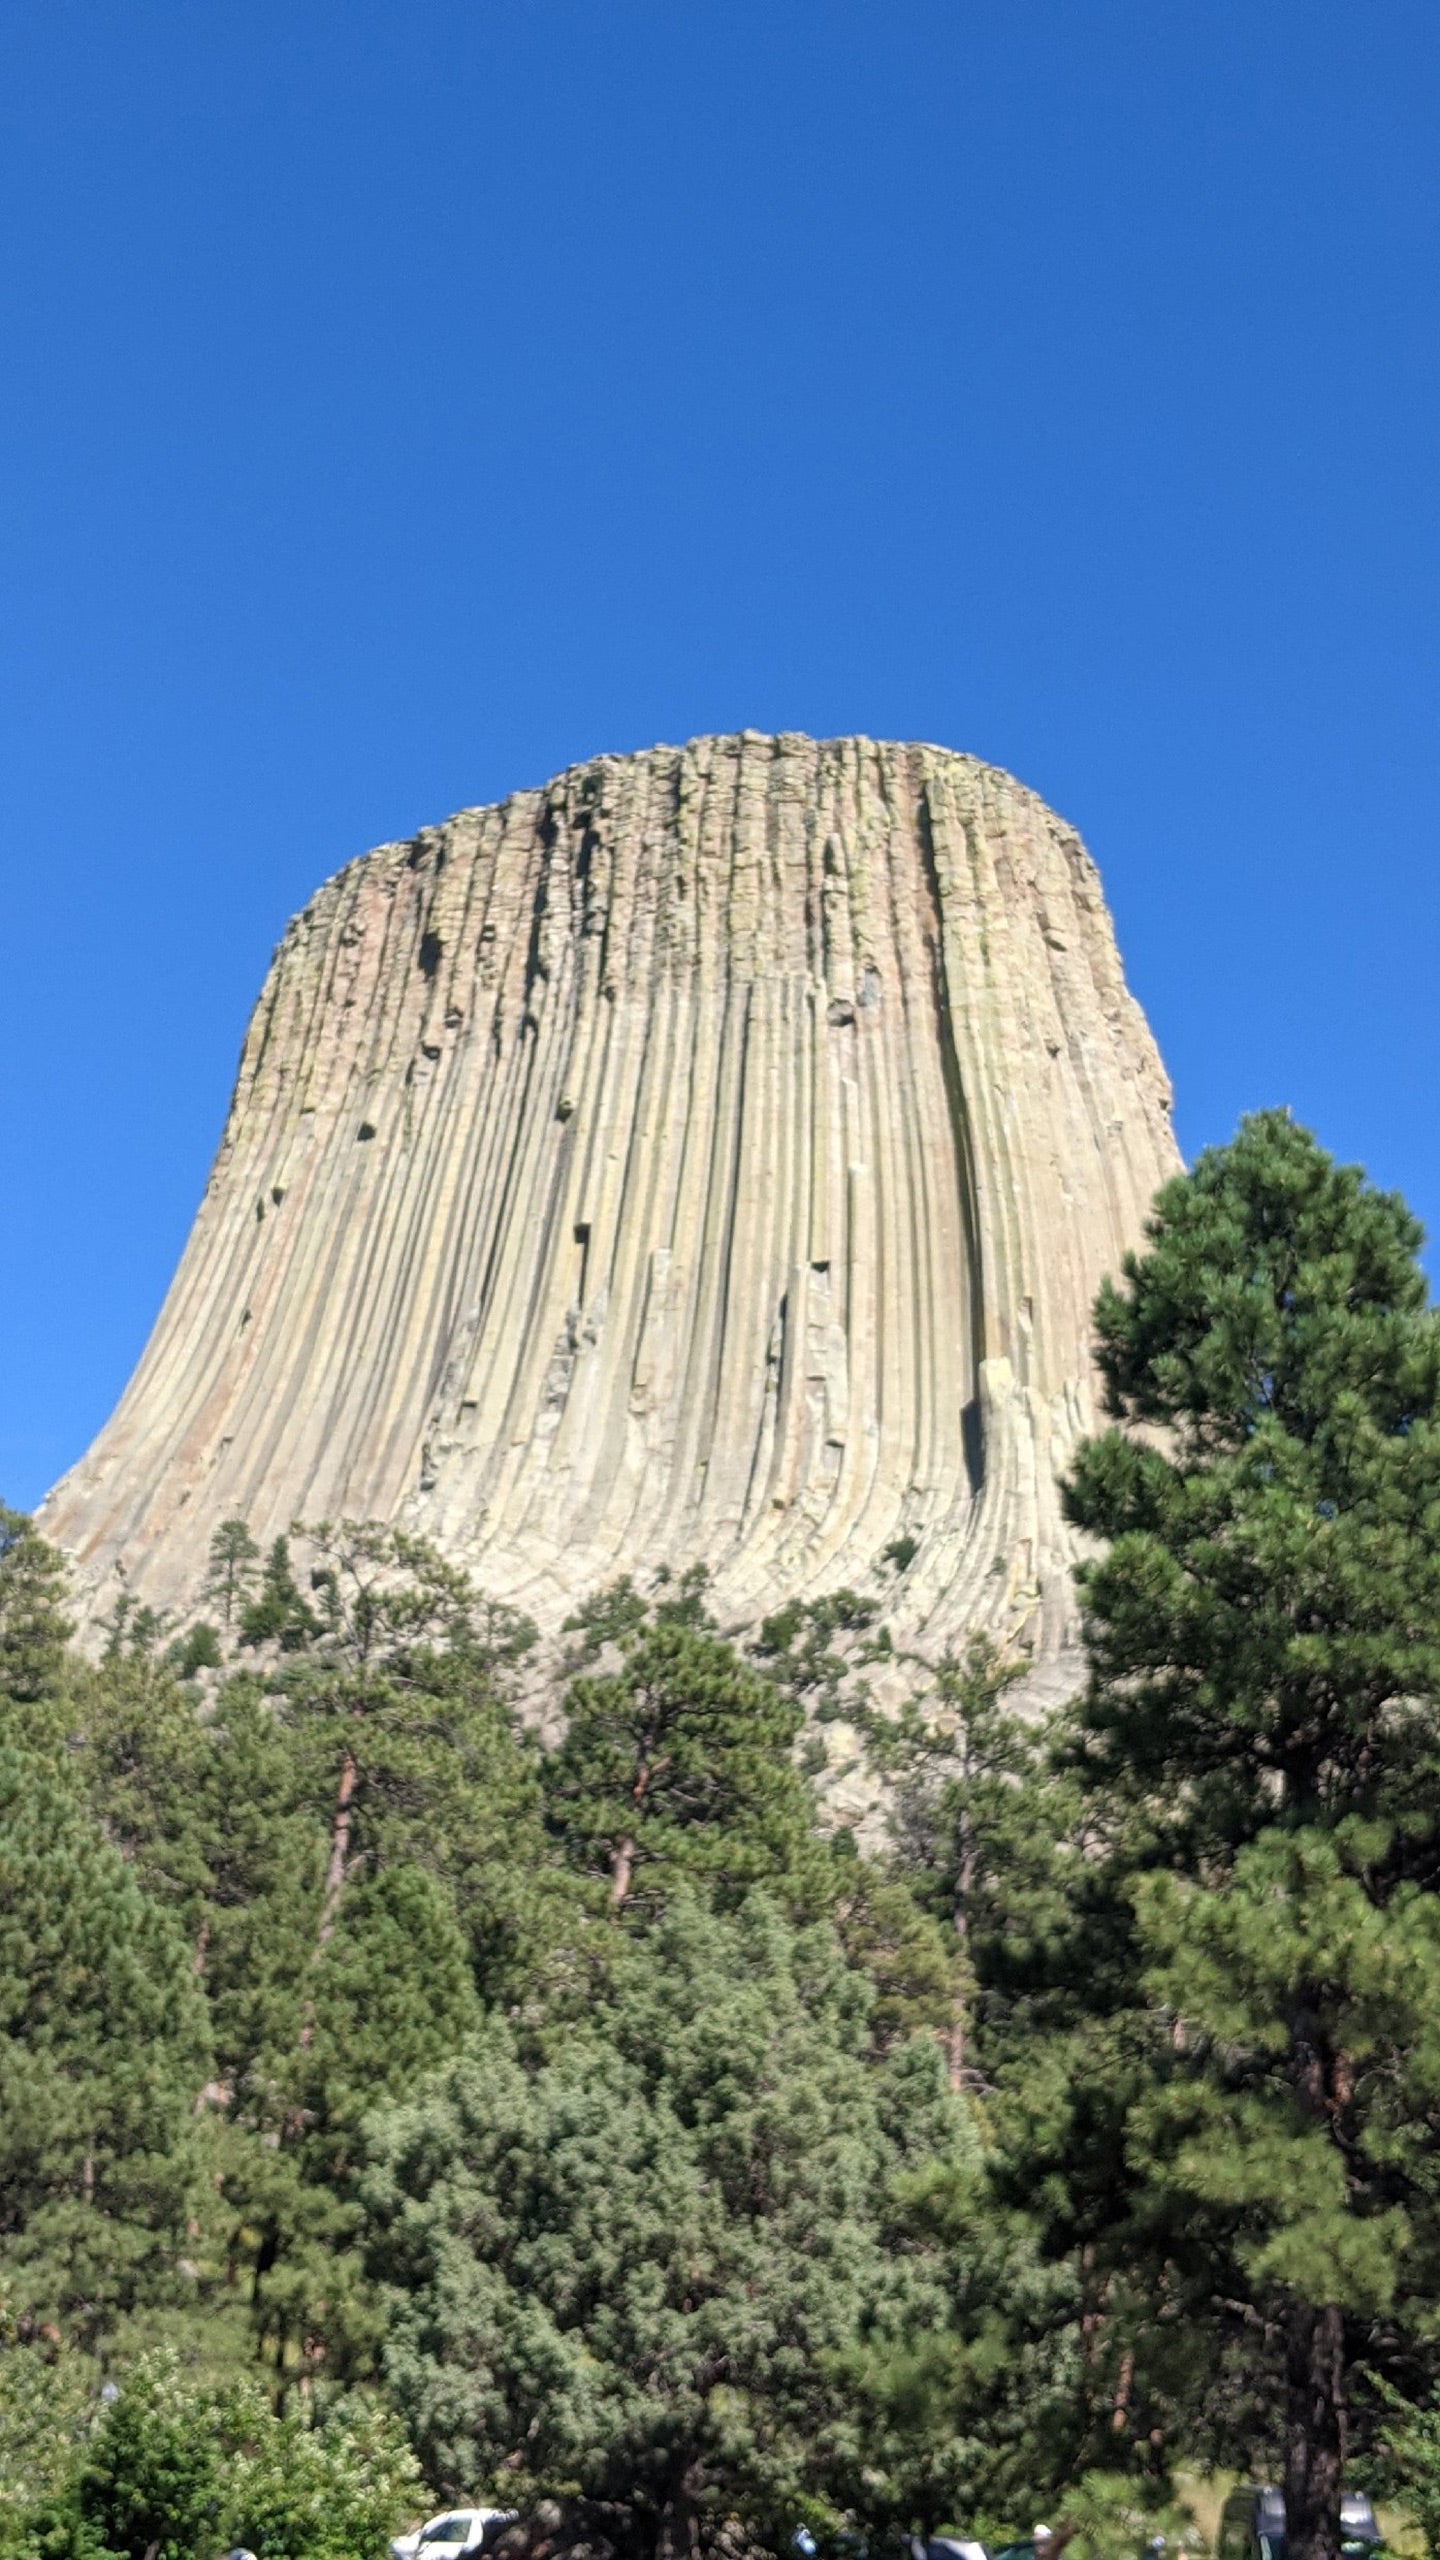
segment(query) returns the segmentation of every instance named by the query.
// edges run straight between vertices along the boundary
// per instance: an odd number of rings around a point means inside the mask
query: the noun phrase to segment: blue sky
[[[141,1347],[201,1193],[249,1006],[286,915],[354,852],[597,753],[736,726],[928,737],[1011,767],[1081,827],[1102,868],[1128,969],[1174,1074],[1186,1150],[1228,1134],[1242,1109],[1283,1100],[1440,1225],[1434,965],[1440,776],[1440,12],[1427,0],[615,0],[0,0],[0,1038],[0,1495],[30,1504],[102,1423]]]

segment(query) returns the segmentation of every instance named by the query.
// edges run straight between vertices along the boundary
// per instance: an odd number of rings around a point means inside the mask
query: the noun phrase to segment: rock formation
[[[188,1246],[142,1361],[109,1425],[43,1507],[45,1531],[72,1553],[92,1611],[125,1587],[160,1609],[192,1606],[216,1523],[240,1515],[265,1540],[299,1517],[381,1517],[413,1526],[546,1626],[616,1574],[707,1564],[727,1623],[848,1583],[886,1592],[892,1624],[935,1643],[977,1624],[1052,1657],[1072,1636],[1071,1552],[1054,1478],[1093,1412],[1088,1343],[1091,1301],[1176,1162],[1163,1067],[1122,975],[1095,869],[1074,833],[1004,773],[935,747],[743,734],[598,761],[350,864],[289,925],[252,1018],[221,1148]]]

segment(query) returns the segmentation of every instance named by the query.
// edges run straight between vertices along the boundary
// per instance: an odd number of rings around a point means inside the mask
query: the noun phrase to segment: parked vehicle
[[[1225,2503],[1218,2537],[1216,2560],[1285,2560],[1286,2520],[1284,2492],[1275,2486],[1250,2484],[1235,2488]],[[1362,2493],[1345,2491],[1340,2502],[1341,2549],[1344,2560],[1370,2560],[1384,2542],[1370,2498]]]
[[[917,2536],[911,2539],[909,2546],[910,2560],[988,2560],[985,2544],[978,2540],[959,2537],[941,2533],[926,2540]]]
[[[393,2539],[390,2544],[391,2560],[475,2560],[491,2548],[505,2527],[517,2520],[517,2511],[483,2508],[447,2511],[434,2517],[413,2532]]]

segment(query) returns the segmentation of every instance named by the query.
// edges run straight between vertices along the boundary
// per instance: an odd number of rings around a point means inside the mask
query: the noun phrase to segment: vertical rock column
[[[265,1539],[297,1517],[382,1516],[426,1532],[491,1590],[550,1623],[606,1579],[705,1562],[733,1619],[845,1583],[884,1587],[895,1624],[936,1643],[980,1623],[1053,1654],[1074,1625],[1055,1473],[1092,1413],[1088,1311],[1175,1159],[1163,1069],[1123,978],[1094,868],[1074,834],[1010,777],[942,749],[745,734],[598,762],[350,865],[289,926],[250,1025],[224,1138],[191,1239],[145,1355],[112,1421],[43,1510],[98,1609],[117,1579],[158,1607],[187,1605],[218,1521],[240,1515]]]

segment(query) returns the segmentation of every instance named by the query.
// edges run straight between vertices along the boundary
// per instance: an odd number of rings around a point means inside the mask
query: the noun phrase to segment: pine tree
[[[240,1614],[240,1640],[243,1646],[258,1647],[273,1644],[284,1654],[301,1652],[319,1631],[319,1619],[295,1580],[288,1539],[281,1535],[274,1540],[266,1556],[258,1590]]]
[[[0,2230],[0,2292],[10,2314],[93,2341],[138,2303],[183,2290],[176,2273],[195,2176],[193,2109],[208,2063],[208,2026],[185,1940],[100,1835],[54,1769],[21,1753],[0,1753]]]
[[[836,2522],[863,2487],[870,2449],[856,2433],[841,2364],[862,2328],[895,2346],[945,2318],[946,2259],[902,2234],[896,2191],[925,2161],[978,2158],[964,2109],[945,2091],[943,2059],[930,2038],[895,2049],[880,2069],[866,2061],[868,1992],[822,1925],[796,1931],[759,1895],[725,1918],[678,1881],[654,1930],[622,1938],[604,2003],[584,2025],[523,2041],[498,2024],[372,2128],[373,2165],[363,2184],[371,2265],[387,2289],[386,2374],[431,2476],[447,2495],[489,2479],[523,2493],[578,2484],[584,2497],[628,2515],[633,2536],[663,2554],[693,2551],[699,2528],[736,2512],[787,2537],[803,2508]]]
[[[877,1660],[887,1660],[894,1650],[887,1629],[875,1627],[879,1605],[844,1587],[810,1601],[794,1600],[763,1620],[749,1650],[766,1675],[818,1725],[843,1717],[863,1725],[869,1718],[870,1697],[864,1671]]]
[[[930,2032],[948,2051],[956,2012],[957,1987],[954,1946],[949,1931],[917,1898],[911,1878],[859,1853],[852,1831],[841,1829],[831,1841],[834,1877],[832,1919],[848,1960],[868,1977],[874,1993],[870,2014],[872,2045],[878,2055],[917,2032]]]
[[[207,1576],[201,1598],[219,1607],[227,1631],[244,1609],[259,1570],[260,1550],[245,1521],[237,1518],[222,1522],[211,1538]]]
[[[1419,2408],[1408,2407],[1391,2394],[1385,2427],[1384,2464],[1387,2485],[1423,2537],[1427,2560],[1440,2560],[1440,2400]]]
[[[118,1656],[97,1667],[77,1664],[71,1676],[70,1773],[96,1819],[133,1868],[148,1894],[174,1912],[196,1952],[197,1971],[204,1972],[205,1950],[200,1941],[214,1887],[213,1861],[226,1814],[213,1799],[210,1782],[218,1739],[198,1718],[195,1700],[175,1666],[144,1656]]]
[[[891,1822],[901,1871],[950,1935],[952,1989],[947,2041],[952,2087],[978,2072],[969,2020],[979,2025],[982,2003],[998,2006],[1003,1978],[1017,1970],[1021,1943],[1036,1925],[1035,1902],[1053,1899],[1052,1875],[1056,1846],[1056,1808],[1047,1794],[1042,1734],[1004,1704],[1026,1666],[1003,1660],[988,1638],[975,1635],[960,1654],[923,1666],[928,1683],[895,1720],[875,1716],[867,1721],[872,1758],[895,1780]]]
[[[322,1957],[351,1879],[381,1862],[398,1836],[431,1864],[464,1857],[462,1841],[474,1818],[463,1798],[470,1754],[514,1759],[511,1722],[500,1696],[501,1678],[534,1642],[534,1628],[517,1614],[481,1600],[465,1577],[427,1543],[377,1523],[318,1524],[305,1532],[315,1555],[313,1639],[278,1684],[284,1718],[305,1744],[328,1820],[329,1842],[314,1944]]]
[[[206,1966],[231,2125],[256,2138],[233,2153],[225,2182],[237,2253],[250,2255],[252,2315],[263,2346],[282,2375],[364,2370],[374,2329],[347,2243],[353,2217],[346,2197],[359,2123],[368,2108],[462,2044],[480,2017],[479,1993],[504,1996],[563,1922],[564,1894],[549,1908],[534,1758],[519,1742],[502,1687],[534,1633],[515,1614],[486,1603],[428,1545],[372,1523],[308,1529],[312,1630],[303,1646],[274,1660],[264,1692],[253,1679],[228,1682],[205,1729],[212,1876]]]
[[[680,1876],[734,1900],[756,1883],[815,1908],[825,1897],[825,1863],[814,1836],[811,1794],[793,1759],[803,1711],[769,1681],[757,1676],[718,1633],[692,1616],[660,1612],[621,1623],[619,1668],[582,1675],[569,1688],[565,1739],[544,1770],[548,1820],[576,1868],[603,1883],[611,1910],[647,1917]]]
[[[268,2560],[384,2560],[387,2540],[415,2499],[419,2479],[392,2417],[362,2405],[330,2409],[315,2423],[298,2414],[277,2415],[252,2380],[219,2386],[185,2370],[176,2354],[161,2350],[136,2359],[104,2405],[70,2477],[30,2515],[26,2546],[48,2560],[196,2560],[227,2545],[256,2548]]]
[[[254,2136],[227,2156],[226,2203],[238,2233],[254,2234],[249,2313],[258,2346],[284,2386],[322,2371],[331,2380],[352,2380],[370,2371],[378,2323],[351,2245],[356,2222],[351,2192],[364,2118],[462,2047],[482,2022],[466,1941],[449,1891],[421,1867],[394,1865],[351,1889],[319,1968],[302,1976],[305,1992],[296,2012],[305,2032],[247,2079],[234,2120]]]
[[[1098,1302],[1099,1358],[1115,1428],[1080,1449],[1066,1494],[1070,1518],[1108,1547],[1081,1575],[1090,1671],[1077,1763],[1092,1803],[1105,1806],[1137,2006],[1125,2140],[1132,2179],[1126,2246],[1152,2266],[1152,2302],[1212,2333],[1233,2320],[1282,2363],[1288,2538],[1298,2560],[1336,2560],[1340,2477],[1360,2364],[1422,2358],[1439,2271],[1435,2158],[1440,2128],[1440,1845],[1434,1775],[1440,1742],[1440,1332],[1416,1258],[1420,1232],[1402,1204],[1335,1163],[1283,1113],[1261,1114],[1159,1195],[1144,1252]]]
[[[52,1733],[56,1698],[61,1687],[72,1626],[65,1613],[66,1569],[62,1556],[39,1536],[28,1517],[0,1506],[0,1713],[5,1741],[27,1743],[43,1740]]]

